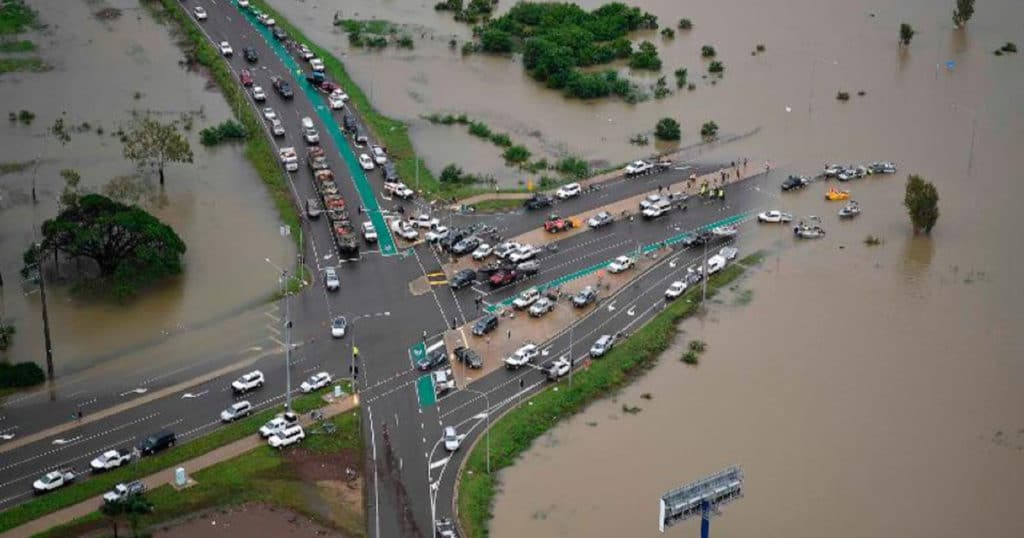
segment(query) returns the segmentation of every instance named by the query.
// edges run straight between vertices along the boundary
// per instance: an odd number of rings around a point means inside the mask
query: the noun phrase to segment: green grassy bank
[[[493,505],[497,483],[495,477],[498,471],[514,464],[517,458],[531,447],[532,442],[564,419],[581,411],[589,404],[628,384],[640,374],[654,366],[662,352],[669,347],[678,330],[678,323],[696,312],[700,305],[700,295],[696,288],[671,304],[602,359],[593,361],[590,367],[577,373],[571,388],[565,383],[558,383],[558,392],[548,389],[530,398],[532,405],[515,408],[493,423],[490,430],[491,475],[487,475],[487,455],[484,443],[476,443],[461,470],[458,485],[458,511],[461,527],[470,538],[483,538],[489,535],[488,525],[493,516]],[[729,266],[710,279],[707,293],[709,298],[741,276],[746,269],[760,259],[761,253],[755,253]]]

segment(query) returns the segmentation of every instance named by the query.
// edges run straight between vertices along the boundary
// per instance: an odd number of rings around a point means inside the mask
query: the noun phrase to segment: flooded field
[[[134,1],[33,2],[48,30],[24,36],[37,42],[43,56],[55,69],[42,74],[9,74],[0,79],[0,94],[8,110],[30,109],[37,116],[31,125],[11,123],[0,126],[0,162],[21,162],[39,158],[41,165],[0,177],[0,272],[4,276],[3,316],[18,327],[14,346],[6,355],[13,361],[44,359],[38,292],[26,296],[18,282],[22,251],[33,241],[33,227],[56,213],[56,199],[64,185],[58,171],[69,167],[81,173],[86,189],[97,191],[112,177],[134,173],[134,165],[122,158],[122,145],[114,133],[130,120],[131,110],[151,111],[165,121],[193,112],[195,125],[188,134],[196,163],[167,166],[166,190],[148,208],[175,229],[188,246],[184,274],[124,305],[85,300],[71,294],[67,286],[50,285],[47,290],[58,375],[81,370],[135,352],[136,366],[145,359],[145,347],[174,333],[224,319],[267,299],[277,286],[275,273],[262,259],[287,260],[295,250],[291,241],[278,235],[278,219],[261,182],[242,156],[241,146],[209,150],[199,144],[197,131],[231,116],[223,98],[201,73],[188,73],[177,64],[182,57],[167,28],[158,24]],[[170,367],[193,357],[195,343],[180,346],[164,341],[159,352],[162,367]],[[63,146],[45,133],[63,112],[66,124],[73,127],[70,142]],[[101,22],[93,14],[106,7],[121,8],[121,17]],[[39,204],[31,204],[32,177],[36,179]],[[216,346],[202,345],[203,353],[216,353]]]

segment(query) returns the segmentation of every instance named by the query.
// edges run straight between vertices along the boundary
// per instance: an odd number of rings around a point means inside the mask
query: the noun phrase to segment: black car
[[[781,191],[788,191],[797,189],[802,188],[808,184],[807,178],[799,176],[790,175],[787,179],[782,182],[781,187]]]
[[[701,246],[712,241],[714,237],[713,234],[707,231],[703,231],[696,234],[688,235],[681,243],[684,248],[688,248],[697,246]]]
[[[582,308],[593,302],[597,299],[597,290],[592,287],[588,286],[573,296],[572,302],[573,306],[578,308]]]
[[[444,351],[443,346],[439,352],[428,352],[425,357],[420,359],[416,363],[417,370],[424,371],[431,370],[432,368],[443,365],[448,363],[448,355]]]
[[[482,358],[473,350],[469,348],[459,346],[454,351],[455,356],[458,361],[463,363],[467,366],[474,369],[480,369],[483,365]]]
[[[395,166],[393,162],[387,161],[381,168],[385,183],[394,183],[399,181],[400,179]]]
[[[452,289],[457,290],[461,289],[470,285],[476,281],[476,272],[472,269],[463,269],[458,272],[450,279],[449,284]]]
[[[287,40],[288,36],[284,29],[276,25],[272,33],[275,38],[280,41],[284,41]]]
[[[449,232],[447,237],[440,243],[445,252],[454,252],[454,246],[469,236],[468,232],[466,230],[454,229]]]
[[[475,236],[469,236],[454,244],[452,248],[452,253],[456,255],[462,255],[470,253],[476,249],[481,243],[480,239]]]
[[[139,449],[142,455],[149,455],[154,454],[163,450],[174,446],[176,439],[174,432],[164,430],[149,436],[140,444]]]
[[[472,333],[476,336],[482,336],[492,331],[497,328],[499,322],[498,317],[492,314],[488,314],[477,321],[472,328]]]
[[[243,54],[246,61],[250,63],[256,63],[258,60],[258,55],[256,51],[253,47],[245,47],[243,50]]]
[[[548,195],[538,193],[523,203],[527,210],[535,210],[550,207],[554,200]]]
[[[353,133],[358,129],[358,125],[355,116],[346,110],[344,113],[342,118],[343,128],[346,132]]]
[[[293,91],[289,83],[283,79],[279,77],[272,77],[272,85],[277,92],[282,98],[287,99],[292,99],[294,95]]]

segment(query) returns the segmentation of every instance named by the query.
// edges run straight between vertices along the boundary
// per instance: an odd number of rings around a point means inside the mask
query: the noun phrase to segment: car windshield
[[[346,325],[346,321],[344,317],[338,317],[333,320],[332,325],[335,328],[344,328]]]

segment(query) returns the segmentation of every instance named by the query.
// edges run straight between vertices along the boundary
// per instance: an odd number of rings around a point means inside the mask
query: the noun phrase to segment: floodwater
[[[768,158],[783,171],[814,172],[825,162],[898,161],[900,174],[846,183],[865,211],[856,221],[840,222],[835,213],[842,204],[822,201],[825,183],[785,196],[766,190],[763,207],[822,216],[829,235],[821,241],[796,242],[787,227],[748,225],[742,249],[769,248],[772,256],[737,289],[753,294],[750,303],[728,296],[704,319],[684,323],[686,337],[703,339],[710,346],[695,369],[678,362],[685,340],[681,338],[655,370],[611,400],[601,402],[547,434],[515,467],[503,473],[492,526],[493,536],[657,536],[657,499],[665,491],[737,463],[746,472],[746,495],[712,523],[716,536],[1024,536],[1024,390],[1023,293],[1015,277],[1023,260],[1013,209],[1024,195],[1017,164],[1024,141],[1024,109],[1019,105],[1024,79],[1020,56],[993,56],[992,49],[1018,38],[1024,6],[1007,1],[982,4],[964,33],[951,30],[950,4],[922,0],[894,3],[697,1],[684,6],[653,0],[640,3],[665,20],[692,17],[696,29],[673,44],[691,51],[708,42],[719,50],[727,69],[724,81],[661,104],[694,128],[705,119],[715,119],[727,133],[762,126],[759,134],[711,152],[726,159],[749,156],[758,167]],[[906,173],[918,173],[935,183],[941,197],[939,222],[930,237],[912,235],[901,199]],[[572,104],[560,118],[583,143],[595,124],[565,121],[585,107]],[[908,51],[899,51],[895,40],[901,20],[919,30]],[[698,522],[669,532],[696,535]],[[872,248],[862,242],[871,233],[885,242]],[[622,414],[622,404],[641,406],[639,415]],[[852,93],[847,104],[834,99],[839,89]],[[662,114],[639,106],[631,122],[638,116]],[[764,55],[750,56],[757,42],[767,45]]]
[[[285,264],[295,253],[292,241],[279,235],[279,219],[259,178],[244,159],[240,146],[208,150],[198,142],[198,130],[230,117],[230,110],[219,93],[201,73],[189,73],[177,65],[182,56],[167,28],[160,25],[133,0],[111,2],[55,1],[33,2],[49,30],[25,36],[37,42],[46,61],[56,67],[47,73],[4,75],[0,80],[0,94],[8,110],[33,110],[37,119],[29,126],[12,123],[0,126],[0,161],[25,161],[41,156],[40,167],[0,177],[0,267],[4,278],[3,317],[17,326],[14,346],[6,354],[11,361],[44,360],[39,293],[24,294],[18,283],[22,252],[33,241],[33,226],[56,214],[56,198],[64,185],[57,172],[67,167],[80,171],[85,188],[97,191],[109,178],[135,172],[134,165],[122,158],[120,141],[112,133],[128,121],[132,110],[151,110],[163,120],[178,119],[182,113],[195,113],[194,127],[188,134],[195,157],[195,164],[171,164],[166,167],[166,187],[161,200],[144,202],[148,208],[175,229],[188,246],[184,273],[124,304],[84,299],[70,293],[68,286],[51,284],[47,290],[57,374],[75,373],[114,359],[131,370],[158,357],[162,368],[200,359],[197,354],[224,352],[213,342],[176,344],[170,336],[229,318],[267,299],[277,287],[276,272],[263,261],[266,256]],[[68,126],[92,125],[89,131],[73,131],[66,147],[46,136],[47,129],[62,112]],[[102,22],[91,14],[110,5],[124,10],[121,18]],[[246,326],[235,327],[224,345],[243,346]],[[30,195],[33,174],[37,179],[38,204],[33,208]]]

